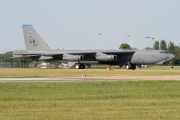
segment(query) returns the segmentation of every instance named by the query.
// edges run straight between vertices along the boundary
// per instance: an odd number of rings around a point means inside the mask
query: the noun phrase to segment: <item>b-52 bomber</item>
[[[136,69],[136,66],[146,65],[153,64],[162,64],[165,62],[172,60],[175,56],[163,50],[119,50],[121,49],[113,50],[64,50],[66,49],[58,50],[51,50],[50,48],[43,39],[34,28],[31,24],[24,24],[26,25],[22,25],[24,35],[25,47],[26,45],[26,50],[14,50],[13,53],[13,57],[11,58],[29,58],[35,61],[35,65],[37,65],[37,62],[41,60],[44,61],[65,62],[72,62],[75,64],[75,68],[78,69],[85,69],[85,66],[89,66],[89,67],[93,64],[106,64],[111,66],[115,65],[119,65],[121,67],[120,68],[125,65],[126,70],[127,69]]]

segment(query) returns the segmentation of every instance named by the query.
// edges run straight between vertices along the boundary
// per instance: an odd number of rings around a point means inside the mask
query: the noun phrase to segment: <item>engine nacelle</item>
[[[103,53],[97,52],[95,58],[97,59],[95,60],[104,61],[112,61],[117,60],[117,55],[108,55]]]
[[[42,56],[38,59],[41,60],[45,60],[43,61],[49,60],[53,60],[55,58],[48,56],[50,57],[45,56],[47,57],[44,56]]]
[[[83,60],[83,56],[75,55],[65,54],[64,53],[62,58],[63,60],[72,61],[76,61]]]

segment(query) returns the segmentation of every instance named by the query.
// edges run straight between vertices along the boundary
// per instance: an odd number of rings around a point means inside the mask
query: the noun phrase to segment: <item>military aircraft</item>
[[[13,57],[11,58],[20,58],[18,57],[25,58],[29,58],[35,61],[36,61],[34,65],[36,66],[38,61],[41,60],[45,61],[66,62],[74,62],[76,70],[77,69],[85,69],[85,64],[86,66],[90,66],[93,64],[107,64],[111,66],[114,65],[118,65],[121,67],[125,65],[126,70],[127,69],[136,69],[136,66],[146,65],[153,64],[162,64],[165,62],[172,60],[175,56],[163,50],[119,50],[121,49],[113,50],[64,50],[66,49],[58,50],[51,50],[50,48],[43,39],[34,28],[31,24],[26,24],[22,25],[24,35],[24,39],[26,48],[26,50],[14,50],[13,53]]]

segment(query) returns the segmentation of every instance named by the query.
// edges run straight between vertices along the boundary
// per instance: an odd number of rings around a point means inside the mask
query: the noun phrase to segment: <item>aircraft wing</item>
[[[41,56],[48,57],[59,58],[63,58],[63,56],[73,57],[74,55],[74,57],[79,56],[88,56],[95,57],[98,53],[98,56],[113,55],[121,56],[123,55],[132,54],[136,52],[133,50],[62,50],[64,51],[58,50],[54,50],[56,51],[51,50],[49,51],[25,51],[17,52],[13,52],[13,58],[19,57],[36,58],[40,57]]]
[[[48,52],[50,53],[41,54],[44,56],[62,56],[63,54],[78,55],[93,55],[99,53],[107,54],[110,55],[110,54],[113,55],[119,55],[132,54],[136,52],[133,50],[120,50],[122,51],[116,50],[108,50],[110,51],[106,50],[100,50],[102,51],[98,50],[97,51],[95,50],[93,51],[66,51],[62,53],[60,52],[59,54],[58,52],[54,53]]]

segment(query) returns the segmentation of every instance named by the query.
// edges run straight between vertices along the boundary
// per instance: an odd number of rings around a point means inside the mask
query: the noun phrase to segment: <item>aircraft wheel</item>
[[[34,66],[37,66],[37,63],[34,63]]]
[[[76,69],[80,69],[80,64],[76,64],[75,67]]]
[[[78,69],[85,69],[85,65],[83,64],[79,64],[79,63],[75,65],[75,68]]]
[[[130,69],[130,66],[129,65],[125,65],[125,69]]]
[[[85,65],[83,64],[81,64],[81,69],[85,69]]]
[[[37,61],[38,63],[37,59],[35,62],[34,60],[34,66],[37,66]]]
[[[131,65],[133,70],[137,69],[136,68],[136,65]]]

